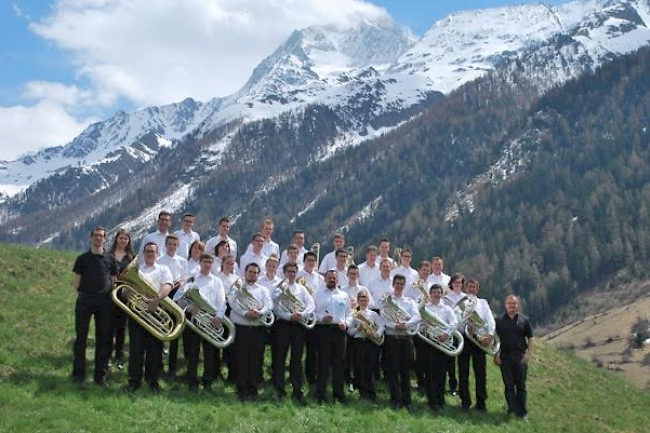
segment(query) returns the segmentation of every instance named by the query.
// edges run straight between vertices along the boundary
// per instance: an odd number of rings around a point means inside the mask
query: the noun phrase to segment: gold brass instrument
[[[380,313],[390,321],[397,323],[405,323],[412,318],[408,313],[401,309],[393,297],[392,293],[385,293],[380,300]],[[418,330],[418,325],[408,325],[406,331],[410,335],[415,335]]]
[[[296,281],[296,283],[301,285],[305,287],[309,293],[311,295],[313,295],[315,293],[315,289],[309,285],[305,276],[300,276]]]
[[[212,327],[212,320],[217,312],[203,297],[200,293],[199,289],[196,285],[192,284],[194,278],[190,278],[186,284],[191,284],[185,292],[181,301],[187,301],[189,304],[184,308],[184,312],[195,309],[197,310],[191,313],[190,318],[186,319],[187,326],[215,347],[219,349],[227,347],[234,342],[235,336],[235,325],[226,317],[222,317],[221,322],[222,326],[218,328]]]
[[[165,342],[174,340],[179,337],[185,326],[185,317],[182,309],[175,304],[170,298],[161,299],[155,311],[149,311],[147,300],[158,296],[158,292],[146,278],[138,268],[138,260],[136,256],[118,277],[118,283],[111,293],[113,302],[148,332],[158,340]],[[129,292],[124,302],[119,295],[123,289]]]
[[[297,313],[301,314],[300,325],[301,325],[307,329],[313,329],[316,324],[316,317],[314,311],[306,315],[301,313],[307,308],[302,301],[292,294],[289,288],[286,284],[286,280],[282,280],[276,287],[276,291],[278,291],[277,301],[280,308],[291,314]]]
[[[463,351],[464,341],[463,335],[458,330],[454,330],[448,337],[446,341],[440,341],[439,337],[446,332],[448,325],[435,313],[426,308],[425,302],[422,302],[419,307],[420,314],[423,321],[419,325],[416,335],[431,346],[451,357],[456,357]]]
[[[397,247],[394,249],[393,256],[393,262],[391,267],[391,271],[401,265],[401,255],[403,250],[401,247]]]
[[[247,310],[261,311],[264,307],[261,302],[256,299],[250,292],[245,284],[241,284],[239,280],[232,284],[236,289],[236,301],[242,309]],[[275,320],[275,315],[270,310],[254,321],[267,327],[271,327]]]
[[[493,340],[491,344],[487,346],[482,344],[481,340],[489,334],[486,321],[482,319],[476,310],[478,305],[478,297],[470,295],[460,301],[456,304],[462,312],[461,317],[465,324],[465,336],[479,348],[490,355],[494,355],[500,351],[500,341],[496,332],[493,336]]]
[[[363,314],[361,310],[355,310],[352,314],[355,318],[359,320],[361,329],[368,339],[370,339],[375,345],[381,346],[384,342],[384,335],[379,336],[377,333],[378,327],[372,322]]]
[[[355,251],[355,247],[351,245],[349,245],[346,249],[347,256],[346,263],[347,268],[351,265],[355,264],[354,259]]]
[[[319,261],[320,243],[313,243],[310,249],[311,253],[312,251],[315,255],[316,253],[316,262],[318,266]]]
[[[412,288],[417,290],[421,294],[424,301],[426,303],[430,302],[430,297],[429,293],[427,293],[426,285],[426,281],[419,279],[418,281],[412,284]]]

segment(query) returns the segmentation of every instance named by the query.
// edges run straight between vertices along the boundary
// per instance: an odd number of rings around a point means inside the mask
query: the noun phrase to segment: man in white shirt
[[[346,331],[351,322],[350,303],[349,296],[338,288],[337,273],[333,271],[329,271],[325,274],[326,288],[315,293],[314,298],[317,323],[316,330],[320,344],[316,393],[316,400],[320,405],[326,401],[326,390],[330,367],[333,374],[332,386],[334,399],[345,405],[346,399],[344,392],[344,361],[346,341]]]
[[[265,256],[269,257],[273,254],[280,255],[279,245],[270,238],[272,234],[274,229],[274,224],[272,220],[267,218],[263,222],[261,228],[261,233],[264,238],[262,252]],[[253,249],[253,244],[249,242],[246,252],[247,253]]]
[[[346,249],[338,249],[335,253],[336,263],[335,267],[329,270],[334,270],[337,274],[337,280],[340,288],[348,284],[347,275],[347,259],[348,255]]]
[[[283,253],[284,263],[282,259],[280,261],[280,268],[283,268],[284,264],[290,263],[298,265],[299,272],[302,268],[302,258],[300,255],[300,250],[297,245],[291,244]]]
[[[292,397],[298,405],[304,405],[305,401],[301,390],[303,381],[302,360],[302,355],[305,341],[306,329],[300,322],[304,318],[313,315],[315,307],[313,298],[304,286],[296,283],[297,265],[288,263],[283,266],[284,278],[282,289],[276,288],[274,295],[274,312],[276,316],[276,320],[274,324],[272,354],[273,378],[273,385],[279,398],[284,398],[286,394],[285,389],[285,365],[288,352],[291,346],[290,374],[293,392]],[[301,302],[304,308],[300,311],[292,311],[282,306],[281,302],[284,297],[282,290],[286,291]]]
[[[249,251],[242,255],[240,259],[240,271],[243,277],[244,270],[249,263],[256,263],[261,269],[265,269],[265,265],[267,260],[267,256],[263,254],[264,236],[260,233],[255,233],[252,238],[252,242],[253,248]]]
[[[335,233],[333,239],[333,244],[334,248],[332,252],[329,253],[324,256],[319,267],[319,273],[324,275],[326,271],[335,268],[337,263],[336,258],[336,253],[339,249],[343,249],[345,245],[345,236],[340,233]]]
[[[162,343],[150,334],[139,324],[129,317],[129,363],[128,370],[129,380],[128,391],[133,392],[139,388],[142,380],[144,363],[144,376],[153,393],[159,393],[160,389],[158,381],[159,365],[162,355]],[[156,242],[149,242],[143,246],[144,262],[140,271],[158,293],[157,297],[147,300],[149,310],[154,311],[158,308],[160,300],[168,296],[172,289],[173,279],[171,273],[167,267],[156,263],[158,252]],[[146,364],[144,362],[146,352]]]
[[[229,237],[229,234],[231,223],[228,217],[222,217],[218,222],[218,234],[207,241],[205,247],[205,252],[214,255],[215,253],[214,249],[219,242],[223,240],[228,242],[230,247],[229,255],[235,258],[237,257],[237,242],[233,239]]]
[[[200,241],[200,237],[198,233],[193,230],[195,220],[195,216],[191,213],[184,213],[182,221],[182,229],[177,231],[173,233],[179,237],[179,243],[178,254],[184,258],[189,260],[189,250],[192,243],[196,241]]]
[[[310,293],[313,297],[319,290],[325,289],[325,281],[323,276],[317,272],[317,255],[313,252],[309,251],[303,255],[304,263],[304,269],[298,272],[298,280]],[[309,384],[312,385],[316,383],[318,368],[318,357],[319,347],[318,334],[315,329],[307,330],[305,340],[306,351],[305,362],[305,376]]]
[[[321,289],[325,288],[325,281],[323,276],[316,271],[317,261],[317,255],[313,252],[309,251],[303,255],[304,264],[304,268],[298,272],[298,280],[302,280],[304,277],[304,282],[300,283],[305,286],[312,295]]]
[[[471,358],[475,378],[476,410],[484,412],[487,410],[485,402],[487,398],[486,375],[486,353],[480,348],[467,338],[465,338],[465,344],[463,350],[458,358],[459,376],[459,392],[461,399],[461,405],[463,409],[469,409],[471,405],[471,397],[469,389],[469,367]],[[486,334],[480,342],[484,346],[490,346],[494,340],[495,326],[495,321],[488,303],[485,299],[477,298],[478,303],[475,310],[481,318],[486,324]],[[465,290],[468,296],[473,297],[478,295],[479,289],[479,284],[477,280],[469,279],[466,284]]]
[[[300,269],[303,265],[303,260],[304,254],[308,251],[305,247],[305,235],[304,231],[300,230],[296,230],[293,235],[291,245],[295,245],[298,250],[297,257],[297,263]],[[280,268],[289,261],[288,255],[289,253],[288,249],[285,249],[282,253],[280,261]]]
[[[444,293],[442,301],[453,309],[456,316],[459,322],[461,321],[461,311],[457,304],[467,296],[463,290],[465,281],[463,275],[459,273],[455,273],[450,278],[449,286]],[[456,374],[456,359],[451,358],[448,362],[448,368],[447,372],[449,376],[449,391],[451,395],[456,396],[458,393],[458,382]]]
[[[156,232],[152,232],[148,234],[142,239],[139,250],[140,264],[142,264],[142,259],[145,245],[150,242],[156,243],[158,250],[158,257],[162,256],[165,249],[165,245],[166,237],[170,234],[169,231],[171,224],[172,214],[167,211],[161,211],[158,215],[157,223],[158,229]]]
[[[231,308],[230,318],[236,328],[236,335],[234,351],[237,365],[236,384],[239,401],[257,400],[261,366],[260,363],[265,331],[265,327],[261,318],[266,314],[272,312],[273,303],[267,289],[257,282],[260,272],[259,266],[255,263],[251,263],[246,266],[244,277],[244,285],[251,295],[261,305],[261,309],[244,309],[239,301],[241,291],[233,287],[228,296],[228,302]]]
[[[391,244],[389,240],[386,238],[382,238],[379,243],[379,254],[378,261],[380,262],[385,259],[389,260],[392,268],[394,261],[390,256],[390,248]]]
[[[393,283],[392,279],[390,275],[391,267],[391,262],[387,259],[383,259],[380,263],[379,267],[380,269],[380,274],[379,278],[372,281],[369,287],[370,292],[372,297],[375,301],[376,308],[378,308],[377,304],[384,294],[393,292]]]
[[[415,355],[415,368],[418,385],[418,390],[422,393],[426,393],[428,388],[427,386],[428,356],[429,345],[421,338],[414,339]],[[418,305],[429,300],[430,297],[428,289],[427,279],[430,273],[430,261],[421,261],[418,268],[416,279],[405,294],[415,300]]]
[[[279,265],[279,258],[277,254],[272,254],[266,261],[264,266],[265,271],[263,275],[258,279],[258,283],[266,287],[269,292],[269,295],[272,299],[275,289],[282,280],[282,279],[277,273]]]
[[[400,259],[400,263],[397,267],[393,269],[391,273],[391,277],[394,277],[396,275],[403,275],[406,279],[406,284],[405,289],[406,293],[410,293],[410,288],[413,283],[417,280],[418,276],[418,272],[410,266],[412,259],[412,252],[409,248],[405,248],[401,250]]]
[[[370,245],[366,250],[366,261],[359,265],[359,281],[361,285],[368,287],[373,280],[379,277],[380,273],[379,268],[379,262],[377,261],[378,249],[375,245]]]
[[[444,273],[443,270],[444,263],[442,257],[437,256],[432,259],[431,266],[432,271],[427,280],[429,286],[433,284],[440,284],[444,291],[449,286],[450,276]]]

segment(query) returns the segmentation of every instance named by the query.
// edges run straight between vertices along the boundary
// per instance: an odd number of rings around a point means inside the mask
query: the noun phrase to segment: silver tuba
[[[425,302],[421,302],[419,309],[420,314],[423,321],[419,325],[416,335],[431,346],[451,357],[456,357],[462,352],[464,344],[464,339],[461,333],[456,329],[449,335],[447,340],[443,342],[439,340],[439,336],[446,333],[448,326],[436,313],[427,309]]]
[[[185,313],[191,312],[190,317],[186,319],[187,326],[215,347],[219,349],[227,347],[234,342],[235,334],[235,326],[226,316],[221,319],[222,326],[218,328],[212,327],[212,320],[217,312],[203,297],[200,293],[198,287],[193,283],[193,277],[185,284],[189,284],[179,303],[189,303],[184,309]],[[193,312],[187,310],[197,309]]]
[[[401,309],[390,293],[385,293],[380,300],[380,314],[386,317],[390,321],[397,323],[405,323],[412,318],[408,313]],[[409,325],[406,330],[407,334],[414,335],[418,332],[418,325]]]
[[[261,311],[264,307],[261,302],[252,295],[245,284],[241,284],[239,280],[237,280],[232,285],[236,290],[236,301],[242,309],[247,310]],[[270,310],[255,321],[267,327],[271,327],[275,320],[275,316]]]
[[[307,329],[313,329],[316,324],[316,317],[314,311],[307,315],[302,314],[306,307],[302,301],[292,294],[289,288],[286,284],[286,280],[282,280],[276,287],[276,291],[278,291],[277,301],[280,308],[291,314],[297,313],[301,314],[300,324]]]
[[[482,345],[481,340],[488,335],[487,324],[480,316],[476,310],[478,305],[478,298],[472,294],[459,301],[457,305],[461,311],[462,322],[465,322],[465,336],[479,348],[490,355],[494,355],[499,352],[500,346],[500,341],[496,333],[493,336],[493,342],[488,346]]]

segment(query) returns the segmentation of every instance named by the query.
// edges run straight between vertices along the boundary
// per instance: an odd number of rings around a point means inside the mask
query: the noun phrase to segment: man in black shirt
[[[505,396],[508,406],[508,412],[527,420],[526,393],[526,381],[528,361],[533,351],[533,340],[532,329],[527,317],[519,312],[519,298],[514,295],[508,295],[505,301],[506,313],[496,321],[496,330],[501,342],[500,352],[494,356],[494,362],[501,368],[502,376],[505,387]]]
[[[102,227],[95,227],[91,233],[91,249],[77,258],[73,267],[74,277],[73,287],[78,293],[75,310],[75,322],[76,338],[73,351],[74,356],[72,377],[75,383],[82,384],[85,378],[86,368],[85,352],[91,316],[94,316],[95,326],[95,359],[94,382],[101,386],[105,386],[110,347],[109,326],[112,305],[110,293],[118,274],[118,264],[113,256],[104,253],[104,246],[106,238],[106,230]]]

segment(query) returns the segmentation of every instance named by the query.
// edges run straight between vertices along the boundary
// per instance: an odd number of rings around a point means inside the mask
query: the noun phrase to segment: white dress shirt
[[[374,324],[377,333],[377,337],[381,337],[384,334],[385,328],[383,321],[378,313],[369,309],[360,310],[357,314],[361,314],[373,324]],[[359,339],[362,338],[367,338],[366,334],[362,331],[361,322],[358,318],[353,318],[350,326],[348,329],[348,333],[351,337]]]
[[[318,324],[324,324],[323,320],[325,316],[332,316],[332,325],[343,324],[349,326],[351,322],[351,309],[349,296],[344,292],[338,288],[332,289],[324,288],[313,295],[315,305],[316,319]]]
[[[336,258],[335,251],[332,251],[324,256],[322,260],[318,269],[319,273],[323,274],[327,271],[336,267]]]
[[[369,286],[372,281],[380,277],[380,272],[379,267],[376,262],[374,266],[370,266],[367,261],[358,266],[359,270],[359,283],[365,286]]]
[[[299,249],[298,253],[297,262],[300,271],[304,266],[304,255],[307,251],[305,247],[304,246]],[[280,260],[279,268],[281,269],[283,265],[289,261],[288,258],[288,251],[285,249],[282,253]]]
[[[242,308],[237,300],[239,294],[239,290],[232,286],[228,296],[228,302],[231,308],[230,318],[233,323],[246,326],[264,326],[259,319],[257,320],[251,320],[244,315],[249,311]],[[261,303],[262,307],[259,311],[262,315],[272,311],[273,307],[273,303],[271,298],[269,295],[267,288],[257,283],[252,284],[248,284],[241,282],[256,300],[257,300]]]
[[[405,290],[409,289],[413,282],[415,282],[419,277],[418,272],[414,269],[410,267],[406,268],[406,267],[400,265],[391,271],[390,275],[392,279],[396,275],[403,275],[406,280],[405,286]]]
[[[199,273],[200,271],[200,263],[194,259],[190,258],[187,262],[187,276],[190,277],[195,275]]]
[[[159,293],[160,289],[164,284],[168,284],[173,285],[173,277],[168,267],[155,262],[153,266],[148,266],[145,264],[140,265],[140,270],[144,276],[151,284],[154,289]]]
[[[203,298],[205,300],[216,310],[216,317],[223,318],[225,314],[226,308],[225,292],[221,279],[209,273],[207,276],[200,273],[194,276],[191,284],[185,284],[181,286],[174,296],[174,300],[178,300],[182,298],[188,288],[195,284],[199,288],[199,292]]]
[[[447,289],[450,281],[450,276],[442,272],[438,275],[431,273],[427,279],[427,284],[428,282],[429,287],[434,284],[439,284],[443,289],[443,291]]]
[[[289,284],[285,281],[285,285],[292,295],[299,299],[305,307],[300,313],[304,316],[313,313],[315,309],[315,305],[314,300],[305,287],[297,283]],[[278,301],[281,291],[280,289],[276,287],[273,296],[273,301],[274,305],[273,310],[276,317],[286,321],[291,321],[291,313],[287,311],[279,305]]]
[[[418,311],[418,307],[414,300],[408,297],[403,296],[399,297],[392,295],[393,299],[402,310],[409,315],[409,319],[405,323],[408,327],[415,326],[421,319]],[[383,305],[380,303],[379,307],[380,311],[380,316],[382,317],[385,327],[385,331],[386,335],[403,335],[401,336],[409,335],[406,330],[399,330],[395,328],[397,324],[385,316]]]
[[[187,259],[189,256],[189,250],[192,243],[196,241],[200,241],[200,237],[198,233],[194,231],[187,233],[183,230],[178,230],[173,233],[179,237],[178,254],[183,257]]]
[[[138,255],[142,258],[143,257],[144,247],[147,243],[153,242],[157,244],[158,248],[157,253],[158,253],[158,257],[162,257],[166,250],[165,246],[166,238],[170,233],[163,233],[159,231],[146,234],[141,242]],[[141,265],[143,262],[141,260]]]
[[[419,305],[422,300],[424,296],[421,290],[416,287],[420,282],[428,296],[430,286],[427,282],[422,280],[418,278],[409,286],[408,290],[405,289],[405,296],[410,297],[416,301]]]
[[[231,289],[233,285],[237,280],[241,280],[239,275],[236,273],[226,274],[223,272],[219,272],[216,276],[220,279],[224,288],[226,297],[227,298]]]
[[[494,336],[495,332],[495,320],[487,300],[481,298],[477,298],[478,302],[475,310],[479,315],[486,323],[487,331],[490,335]]]
[[[380,274],[380,277],[372,282],[369,287],[372,296],[376,303],[376,307],[382,296],[388,293],[393,294],[394,290],[392,286],[392,280],[390,277],[386,279],[382,279]]]
[[[352,286],[349,283],[340,289],[347,293],[351,300],[351,305],[357,305],[357,299],[358,293],[362,290],[366,290],[369,295],[369,301],[368,308],[376,308],[375,300],[367,287],[359,284]]]
[[[441,299],[440,304],[435,305],[431,302],[427,303],[425,307],[428,311],[433,313],[439,317],[443,321],[448,325],[444,332],[448,335],[446,336],[451,336],[452,332],[456,329],[458,325],[458,321],[456,316],[452,308],[444,304]]]
[[[274,292],[277,286],[283,279],[276,274],[271,280],[265,273],[259,277],[257,282],[267,288],[269,295],[273,299]]]
[[[245,269],[248,264],[252,263],[256,263],[260,268],[260,272],[264,272],[266,262],[268,257],[263,254],[256,254],[252,251],[244,254],[240,259],[240,265],[239,267],[241,276],[244,276]]]
[[[458,306],[458,302],[468,296],[463,292],[457,293],[452,290],[448,290],[444,295],[441,301],[442,302],[451,307],[459,322],[462,316],[462,312]],[[459,325],[461,326],[460,322]]]
[[[311,289],[312,289],[314,294],[318,291],[325,288],[325,282],[324,277],[315,270],[310,273],[303,269],[297,273],[296,280],[301,279],[299,278],[304,277],[306,281],[306,285]]]
[[[172,274],[174,281],[181,281],[187,278],[187,260],[176,253],[173,257],[166,254],[158,259],[158,263],[168,267]]]
[[[262,250],[262,254],[269,257],[273,254],[277,254],[279,258],[280,254],[279,245],[270,238],[268,242],[265,239]],[[252,243],[249,243],[246,250],[246,254],[253,251],[253,247]]]
[[[206,243],[204,252],[214,255],[214,249],[217,244],[223,240],[227,240],[230,247],[230,251],[229,255],[235,258],[237,257],[237,245],[236,241],[229,237],[229,235],[227,239],[222,238],[220,234],[217,235],[209,239]]]

